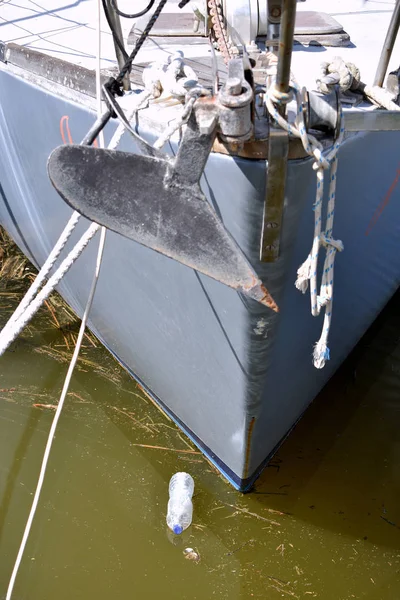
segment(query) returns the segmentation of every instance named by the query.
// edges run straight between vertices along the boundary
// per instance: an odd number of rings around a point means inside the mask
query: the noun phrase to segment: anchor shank
[[[172,169],[170,173],[172,177],[184,181],[186,185],[193,185],[198,183],[202,175],[216,136],[217,116],[217,112],[208,108],[203,102],[204,106],[194,108],[189,119]]]

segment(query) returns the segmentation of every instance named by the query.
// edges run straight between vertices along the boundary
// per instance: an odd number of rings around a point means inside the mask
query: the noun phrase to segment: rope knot
[[[145,88],[152,93],[153,98],[158,98],[163,94],[177,98],[181,100],[185,97],[189,89],[196,87],[198,84],[198,78],[195,72],[190,66],[185,63],[184,55],[182,51],[177,51],[163,62],[157,62],[153,63],[144,69],[142,77]]]
[[[346,62],[340,57],[335,57],[332,62],[325,62],[321,63],[321,75],[317,82],[319,91],[324,94],[328,94],[332,92],[337,84],[338,85],[341,93],[343,93],[349,90],[354,91],[358,89],[360,82],[360,70],[352,63]]]
[[[295,92],[294,88],[290,87],[288,92],[282,92],[278,90],[275,83],[272,83],[268,89],[267,94],[270,100],[275,104],[284,105],[292,101]]]
[[[326,248],[331,248],[335,250],[340,252],[343,251],[344,247],[343,242],[340,240],[335,240],[331,237],[329,236],[325,233],[321,233],[320,238],[321,245],[322,245]]]
[[[314,157],[315,161],[313,165],[313,169],[318,172],[320,170],[326,170],[330,168],[330,163],[324,156],[322,152],[322,147],[319,142],[315,143],[313,139],[310,139],[311,149],[311,153]]]

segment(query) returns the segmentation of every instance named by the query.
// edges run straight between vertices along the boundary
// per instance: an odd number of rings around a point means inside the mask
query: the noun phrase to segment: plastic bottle
[[[179,535],[191,525],[193,510],[192,498],[194,490],[194,480],[188,473],[182,472],[178,472],[172,476],[169,485],[169,498],[167,514],[167,525],[175,534]]]

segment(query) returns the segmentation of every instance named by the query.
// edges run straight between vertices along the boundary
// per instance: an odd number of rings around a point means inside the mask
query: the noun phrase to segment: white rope
[[[146,89],[149,90],[154,98],[158,98],[162,96],[166,97],[185,98],[188,90],[198,86],[198,78],[195,72],[190,66],[185,63],[184,53],[181,51],[177,51],[165,59],[167,60],[160,62],[155,62],[149,65],[143,70],[142,79]]]
[[[101,234],[95,272],[92,283],[87,304],[85,309],[72,359],[71,360],[58,404],[50,430],[43,458],[38,481],[29,516],[25,528],[23,536],[7,591],[6,600],[10,600],[18,571],[24,552],[41,493],[48,462],[51,449],[56,429],[68,391],[72,375],[75,367],[86,326],[87,320],[92,303],[98,279],[105,240],[105,230],[103,227]]]
[[[7,591],[6,600],[10,600],[20,565],[24,552],[38,504],[43,485],[51,449],[59,419],[62,411],[76,363],[79,355],[88,317],[92,304],[100,272],[106,236],[106,228],[102,226],[94,274],[87,302],[82,319],[73,355],[67,373],[49,434],[42,462],[36,489],[31,508],[28,518]],[[70,254],[69,266],[74,262],[70,255],[77,252],[81,253],[86,245],[99,229],[99,225],[93,223]],[[37,304],[41,305],[40,296],[44,294],[47,286],[49,290],[47,296],[51,290],[50,279],[36,298],[29,306],[23,315],[22,321],[27,318]],[[100,5],[100,0],[98,0],[98,34],[99,38],[96,75],[96,83],[100,83],[100,16],[101,12]],[[104,148],[104,137],[99,137],[100,146]],[[58,271],[62,274],[61,266],[68,261],[66,257]],[[98,115],[101,111],[101,101],[98,105]]]
[[[344,136],[344,129],[342,125],[342,108],[339,112],[339,135],[330,151],[324,156],[322,146],[315,137],[307,133],[305,123],[305,89],[299,90],[297,86],[291,88],[291,94],[280,94],[273,84],[268,90],[266,97],[266,102],[268,110],[277,123],[291,135],[300,138],[305,150],[315,161],[313,167],[316,171],[317,181],[316,199],[314,206],[314,235],[312,249],[305,262],[298,268],[295,286],[305,294],[310,281],[311,312],[313,316],[319,315],[323,307],[325,307],[324,321],[321,336],[314,348],[313,357],[313,363],[316,368],[323,368],[329,357],[328,340],[332,316],[334,265],[336,253],[343,250],[343,243],[339,240],[334,240],[332,236],[335,207],[336,179],[337,175],[337,153]],[[291,124],[279,114],[276,105],[288,102],[292,93],[294,93],[297,105],[297,111],[295,123]],[[322,232],[322,210],[324,190],[324,172],[330,168],[330,183],[325,228]],[[320,290],[318,295],[317,275],[319,250],[321,246],[325,247],[326,253]]]
[[[92,223],[78,242],[40,292],[37,293],[45,277],[52,267],[72,232],[79,218],[78,213],[74,212],[56,245],[44,265],[38,277],[3,330],[0,335],[0,356],[32,317],[82,252],[91,239],[100,228],[98,224]],[[106,236],[106,227],[101,227],[101,232],[95,270],[86,306],[84,312],[74,352],[67,373],[59,401],[50,430],[43,458],[34,497],[7,591],[6,600],[11,600],[12,593],[38,504],[44,481],[51,449],[59,419],[62,411],[78,356],[86,327],[88,317],[92,304],[99,276]],[[128,117],[129,121],[141,106],[148,101],[151,94],[147,90],[136,98]],[[98,114],[101,110],[101,99],[99,102],[100,84],[100,51],[101,45],[99,39],[96,72],[96,87],[98,95]],[[116,148],[125,130],[124,124],[120,124],[109,145],[111,149]],[[98,34],[100,39],[100,0],[98,0]],[[189,118],[195,97],[187,110]],[[100,136],[100,146],[104,148],[104,138]]]
[[[80,218],[79,212],[74,211],[65,228],[50,254],[49,255],[32,284],[9,320],[5,327],[12,321],[17,320],[25,310],[34,297],[46,278],[48,274],[54,265],[57,259],[68,240]]]
[[[37,295],[29,304],[24,311],[18,318],[8,322],[0,334],[0,357],[22,330],[52,292],[80,255],[91,239],[96,233],[100,227],[97,223],[92,223],[76,245],[62,262],[58,269],[50,278],[42,289]]]
[[[370,101],[388,110],[396,111],[400,111],[400,107],[393,100],[393,96],[386,90],[379,86],[372,86],[365,84],[361,81],[361,76],[360,71],[357,66],[350,62],[346,62],[340,57],[336,57],[330,62],[325,62],[321,63],[321,74],[317,81],[318,89],[324,94],[330,94],[338,85],[341,94],[344,94],[343,101],[350,100],[346,95],[347,92],[360,92],[366,96]]]
[[[25,312],[52,269],[76,226],[80,218],[80,214],[74,211],[62,233],[29,289],[12,315],[0,333],[0,356],[20,332],[21,328],[18,329],[16,335],[11,327],[11,323],[18,320]],[[97,22],[97,35],[98,42],[97,46],[96,81],[97,111],[98,115],[101,114],[102,106],[100,58],[101,54],[101,11],[98,9]],[[135,114],[142,108],[148,104],[148,101],[152,94],[148,90],[144,90],[139,94],[126,94],[125,97],[129,100],[129,105],[127,109],[127,118],[130,122]],[[108,147],[110,149],[116,149],[125,131],[125,124],[120,124],[115,132]],[[99,136],[100,146],[104,148],[104,134],[102,130]],[[56,284],[60,281],[55,277]],[[82,237],[78,244],[84,241]]]
[[[78,213],[74,212],[59,239],[27,293],[0,333],[0,357],[30,320],[80,255],[100,226],[92,223],[40,292],[37,293],[68,240],[80,217]],[[131,94],[132,102],[127,115],[130,121],[136,113],[148,101],[149,93],[145,91],[140,94]],[[114,134],[108,146],[109,149],[116,149],[125,131],[124,125],[120,124]]]
[[[108,147],[110,149],[114,149],[117,147],[122,136],[125,131],[130,131],[130,122],[139,110],[148,106],[149,100],[152,96],[151,92],[145,89],[138,94],[132,91],[125,92],[123,99],[125,106],[123,107],[126,112],[126,120],[122,119],[118,113],[116,114],[122,128],[120,126],[116,131]],[[145,144],[147,144],[144,139],[140,138],[136,133],[135,137],[139,138]]]
[[[83,251],[87,244],[100,228],[98,224],[92,223],[78,242],[40,292],[34,297],[67,241],[73,230],[79,218],[79,214],[74,212],[56,245],[43,266],[34,283],[3,330],[0,335],[0,356],[4,352],[54,289],[58,283]],[[42,462],[38,480],[32,504],[6,594],[6,600],[11,600],[16,579],[25,549],[42,490],[48,462],[56,430],[68,391],[73,372],[79,355],[80,349],[98,281],[106,237],[106,228],[101,226],[101,232],[95,270],[89,295],[82,319],[73,355],[66,376],[61,394],[50,430]],[[150,94],[146,91],[136,98],[128,113],[128,119],[131,120],[139,108],[148,101]],[[125,126],[120,123],[109,144],[109,149],[115,149],[118,145],[125,130]],[[96,71],[97,82],[100,78],[100,67],[98,58],[98,67]],[[104,147],[102,138],[100,138],[100,146]],[[97,105],[99,111],[102,105]]]
[[[197,99],[203,94],[208,93],[198,82],[198,78],[195,72],[190,66],[185,64],[184,53],[181,51],[176,51],[173,55],[168,57],[165,62],[153,63],[144,69],[142,79],[146,89],[150,92],[153,98],[177,98],[181,99],[185,98],[185,102],[183,110],[180,116],[173,120],[167,127],[154,144],[154,148],[158,149],[162,149],[176,131],[186,124],[192,112],[193,107]]]
[[[79,353],[88,317],[95,292],[100,271],[106,236],[106,227],[101,227],[101,232],[94,276],[82,320],[76,344],[50,431],[43,458],[36,490],[27,522],[8,588],[6,600],[10,600],[19,568],[29,535],[41,492],[56,428],[59,420]],[[28,302],[23,311],[18,307],[19,313],[13,320],[14,326],[11,330],[9,336],[0,347],[0,356],[6,349],[41,305],[82,252],[91,239],[100,228],[99,224],[93,223],[88,229],[54,274],[33,301]],[[56,250],[62,251],[60,247],[62,240],[64,246],[68,238],[62,238],[67,232],[70,236],[72,231],[71,226],[75,217],[75,220],[78,213],[74,213],[63,233],[45,264],[49,262],[51,257],[56,255]],[[125,130],[124,125],[119,125],[109,145],[112,149],[116,148]],[[132,107],[130,113],[131,119],[143,102],[143,98]],[[33,285],[30,291],[32,298],[34,294]],[[40,287],[40,281],[35,290]],[[27,295],[22,302],[27,301]],[[3,329],[0,339],[5,330]]]
[[[192,96],[186,103],[182,112],[180,116],[169,124],[165,130],[157,140],[154,144],[154,148],[158,149],[162,149],[166,142],[169,141],[173,134],[187,122],[191,114],[194,104],[197,99],[197,96]]]
[[[156,141],[154,144],[154,148],[161,149],[177,130],[187,123],[191,115],[194,105],[198,98],[204,95],[208,95],[209,91],[204,88],[200,85],[197,85],[189,90],[186,95],[185,102],[181,115],[169,124],[166,129]]]

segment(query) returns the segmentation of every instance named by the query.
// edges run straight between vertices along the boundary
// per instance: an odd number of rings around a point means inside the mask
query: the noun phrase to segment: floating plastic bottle
[[[183,472],[179,472],[172,476],[169,485],[169,498],[167,514],[167,525],[175,534],[179,535],[191,525],[193,510],[192,498],[194,490],[194,479],[187,473]]]

